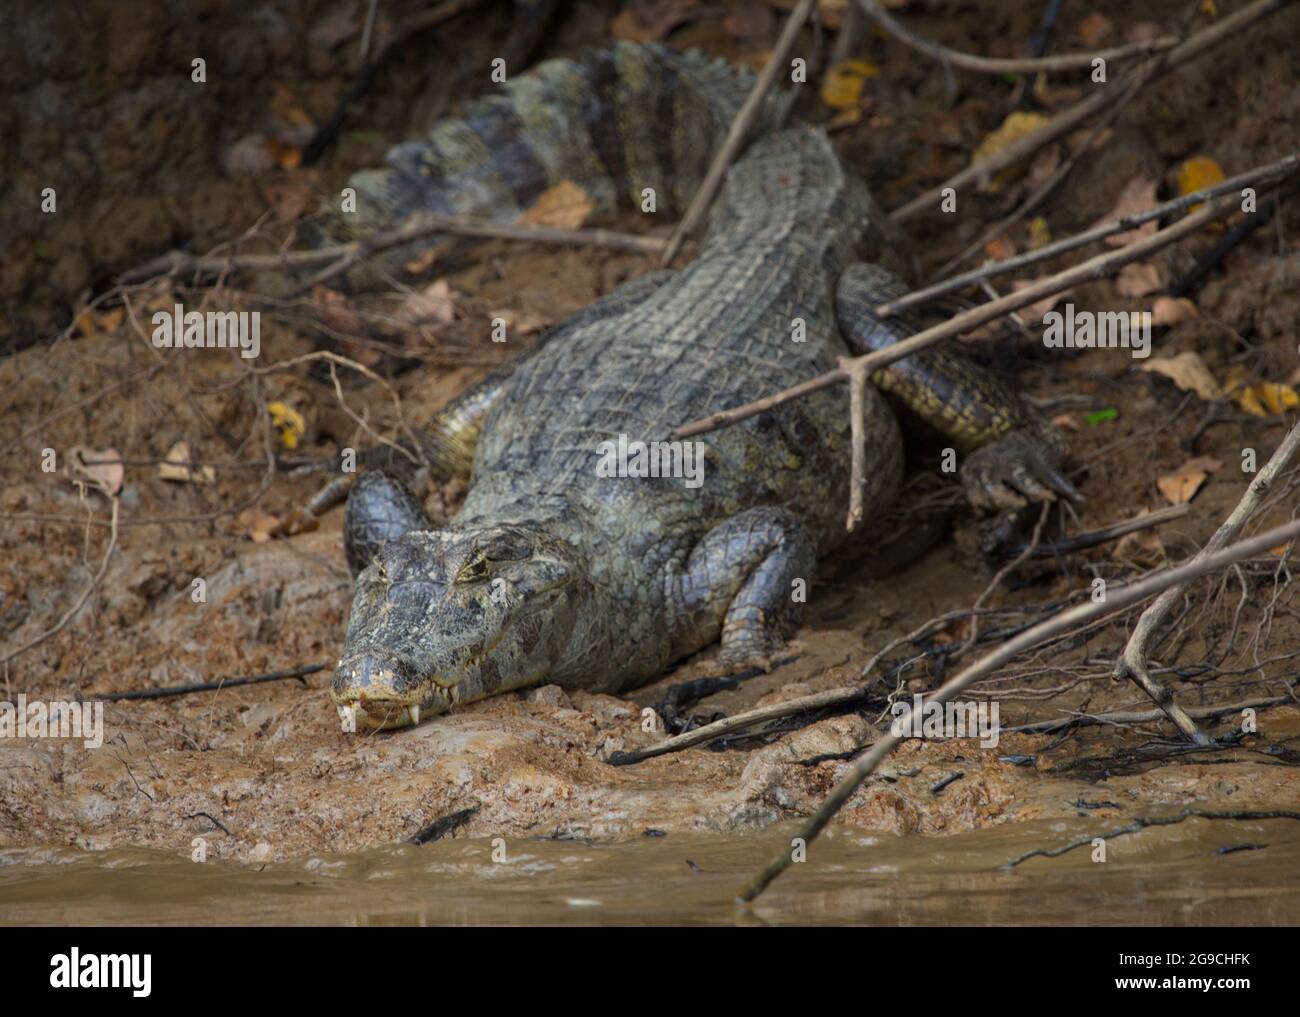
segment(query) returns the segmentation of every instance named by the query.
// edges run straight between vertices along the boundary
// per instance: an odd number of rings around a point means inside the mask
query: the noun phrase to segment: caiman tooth
[[[421,709],[419,705],[413,705],[408,708],[408,715],[411,725],[418,725],[420,721]]]

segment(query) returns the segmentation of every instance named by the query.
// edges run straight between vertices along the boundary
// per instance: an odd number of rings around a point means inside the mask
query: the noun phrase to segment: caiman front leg
[[[793,633],[801,617],[804,597],[815,567],[817,555],[814,544],[800,521],[785,509],[767,506],[744,510],[712,529],[692,550],[678,584],[678,599],[682,612],[678,655],[688,654],[711,642],[714,634],[720,632],[721,649],[716,659],[699,666],[699,677],[736,674],[749,669],[771,670],[771,655]]]
[[[872,383],[894,401],[950,439],[966,459],[960,470],[968,500],[978,509],[992,511],[1024,507],[1026,500],[1053,501],[1058,494],[1076,500],[1079,495],[1059,470],[1067,449],[1058,430],[996,377],[964,358],[931,346],[871,374]],[[836,307],[841,332],[854,355],[861,355],[883,349],[918,331],[912,324],[894,317],[883,320],[875,316],[874,306],[903,296],[908,288],[896,277],[875,265],[857,264],[845,271],[837,286]]]

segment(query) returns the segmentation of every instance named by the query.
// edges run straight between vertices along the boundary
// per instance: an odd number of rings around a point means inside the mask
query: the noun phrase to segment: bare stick
[[[1028,557],[1034,558],[1053,557],[1087,549],[1131,533],[1136,532],[1180,518],[1188,514],[1190,510],[1190,504],[1171,506],[1130,519],[1117,522],[1058,541],[1042,543],[1035,547],[1028,547]]]
[[[1144,223],[1168,216],[1191,206],[1266,180],[1285,178],[1300,169],[1300,154],[1293,154],[1278,161],[1235,176],[1216,185],[1163,203],[1146,210],[1113,220],[1017,256],[999,261],[993,261],[978,268],[944,280],[877,307],[874,314],[884,318],[973,284],[1007,274],[1116,234],[1129,231]]]
[[[957,189],[973,181],[987,179],[1000,170],[1021,161],[1048,144],[1069,133],[1094,115],[1107,109],[1114,101],[1113,91],[1101,86],[1093,94],[1052,119],[1048,124],[983,160],[971,164],[952,177],[891,213],[890,219],[899,224],[925,210],[936,207],[946,188]],[[1190,61],[1220,42],[1237,34],[1250,24],[1287,6],[1293,0],[1256,0],[1256,2],[1222,19],[1174,48],[1152,58],[1140,72],[1144,85]]]
[[[801,0],[789,16],[773,50],[731,126],[702,183],[661,257],[661,267],[667,267],[676,256],[685,240],[696,230],[715,197],[730,164],[744,144],[750,128],[761,111],[762,105],[778,74],[784,65],[801,29],[812,11],[816,0]]]
[[[1166,715],[1161,709],[1145,711],[1118,711],[1093,715],[1083,714],[1056,720],[1038,722],[1000,729],[999,734],[1032,733],[1050,733],[1070,727],[1078,727],[1149,723],[1166,719]],[[1248,709],[1259,709],[1295,703],[1295,699],[1289,695],[1276,697],[1260,698],[1214,707],[1195,707],[1187,708],[1188,715],[1198,719],[1210,719]]]
[[[866,446],[867,437],[864,430],[865,400],[865,388],[868,383],[867,373],[859,367],[848,371],[850,384],[851,461],[850,506],[845,528],[851,533],[861,521],[864,513],[863,496],[866,480],[865,476]],[[849,358],[841,358],[841,367],[849,362]]]
[[[152,688],[144,690],[91,696],[92,699],[105,702],[138,701],[172,697],[207,691],[218,691],[234,687],[291,679],[299,679],[326,669],[326,664],[316,664],[297,667],[289,670],[236,678],[217,680],[180,686]]]
[[[110,538],[98,570],[75,603],[60,619],[55,625],[36,636],[24,644],[0,657],[0,664],[6,665],[21,654],[35,647],[61,631],[77,614],[91,594],[97,588],[105,575],[112,555],[117,545],[119,499],[115,496],[111,496]]]
[[[1167,714],[1186,738],[1194,743],[1204,743],[1206,739],[1183,709],[1173,701],[1171,692],[1150,676],[1147,659],[1147,648],[1154,631],[1164,620],[1179,595],[1177,586],[1166,591],[1144,611],[1115,666],[1114,675],[1116,679],[1130,678]],[[1288,433],[1265,466],[1248,486],[1237,505],[1204,546],[1191,560],[1191,564],[1207,558],[1235,537],[1249,517],[1254,513],[1276,477],[1284,470],[1300,444],[1300,423],[1296,423]]]
[[[250,271],[330,266],[313,280],[316,284],[342,272],[367,256],[439,233],[461,236],[515,240],[560,245],[607,247],[613,249],[652,254],[664,249],[665,241],[659,238],[627,234],[605,229],[565,229],[540,225],[497,223],[482,219],[421,212],[401,227],[377,233],[364,239],[307,251],[293,251],[269,255],[195,256],[182,251],[172,251],[124,273],[118,280],[119,285],[140,281],[158,276],[192,272],[217,272],[233,268]]]
[[[672,753],[763,722],[810,710],[840,706],[862,698],[868,694],[868,689],[861,685],[834,689],[747,711],[667,739],[643,749],[612,754],[607,761],[612,765],[629,765],[658,756]]]
[[[1103,833],[1081,838],[1055,849],[1036,849],[1017,856],[1004,863],[1000,868],[1011,869],[1032,857],[1056,857],[1082,846],[1089,845],[1096,839],[1108,840],[1120,836],[1138,832],[1148,827],[1175,825],[1189,818],[1199,818],[1219,820],[1261,820],[1285,818],[1300,821],[1300,812],[1285,810],[1236,810],[1228,811],[1187,808],[1172,816],[1162,817],[1139,817],[1128,825]]]
[[[1027,74],[1092,68],[1094,60],[1114,61],[1171,49],[1179,43],[1178,37],[1169,36],[1093,52],[1032,58],[991,58],[957,51],[912,32],[886,12],[876,0],[857,0],[857,5],[879,24],[884,30],[909,46],[942,63],[974,72],[992,74]]]
[[[1122,610],[1150,596],[1255,555],[1300,536],[1300,520],[1295,520],[1196,560],[1154,574],[1134,584],[1112,589],[1101,603],[1091,601],[1066,610],[1012,638],[959,673],[926,699],[928,703],[945,703],[1022,652],[1098,618]],[[796,836],[809,846],[867,777],[871,775],[893,748],[907,737],[892,731],[884,734],[851,767],[831,791],[826,800]],[[778,854],[742,891],[738,901],[751,902],[793,863],[792,852],[785,850]],[[911,730],[910,708],[898,719],[894,730]]]
[[[945,322],[917,333],[889,347],[855,359],[843,361],[844,365],[770,396],[686,424],[672,431],[672,438],[683,439],[730,425],[847,379],[850,371],[859,369],[868,374],[943,339],[960,334],[1005,314],[1082,283],[1113,273],[1126,264],[1143,259],[1153,252],[1190,234],[1237,207],[1236,202],[1222,199],[1218,203],[1210,204],[1172,225],[1126,247],[1102,254],[1038,281],[1018,291],[963,312]]]

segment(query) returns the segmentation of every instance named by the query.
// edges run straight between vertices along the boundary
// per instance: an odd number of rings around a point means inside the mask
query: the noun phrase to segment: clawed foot
[[[1084,500],[1059,470],[1063,457],[1061,450],[1051,442],[1030,430],[1021,429],[1010,433],[1003,438],[973,453],[965,462],[961,474],[968,501],[977,509],[992,512],[1025,507],[1028,501],[1053,502],[1059,495],[1074,501]]]

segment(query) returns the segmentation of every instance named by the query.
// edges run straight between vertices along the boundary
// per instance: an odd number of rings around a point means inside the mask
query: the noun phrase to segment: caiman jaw
[[[391,687],[392,673],[388,670],[362,666],[364,662],[354,662],[350,667],[340,661],[331,695],[345,730],[358,731],[365,729],[394,729],[417,725],[423,716],[445,712],[454,700],[451,689],[434,679],[421,681],[399,691]],[[364,684],[358,682],[356,676],[359,670],[365,670]],[[339,674],[347,679],[342,690],[337,687]]]

